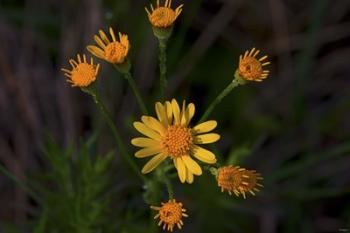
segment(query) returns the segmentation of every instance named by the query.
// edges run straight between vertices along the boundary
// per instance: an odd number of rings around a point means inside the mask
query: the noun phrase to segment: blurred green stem
[[[159,39],[159,59],[160,77],[160,86],[161,96],[164,101],[165,96],[165,92],[167,84],[166,76],[167,70],[166,61],[167,63],[166,53],[167,43],[167,39]]]
[[[148,180],[141,174],[139,169],[136,164],[131,158],[128,153],[125,147],[119,132],[111,117],[111,116],[107,109],[101,100],[97,91],[94,85],[94,83],[87,88],[83,88],[82,90],[86,92],[92,96],[96,104],[99,108],[108,125],[112,132],[113,136],[115,139],[118,147],[121,154],[128,163],[133,170],[140,178],[142,180],[145,182]]]
[[[19,187],[31,197],[37,201],[39,203],[41,203],[40,198],[24,183],[20,180],[13,174],[3,166],[0,163],[0,172],[2,173],[15,183]]]
[[[203,121],[207,120],[208,117],[216,106],[217,105],[221,102],[223,98],[227,96],[233,89],[241,84],[237,79],[235,79],[220,93],[210,105],[207,109],[203,116],[202,117],[199,122],[203,122]]]
[[[124,75],[124,77],[128,82],[137,100],[138,104],[140,108],[140,109],[144,115],[148,115],[148,112],[145,104],[144,103],[139,90],[137,87],[133,78],[130,71],[130,68],[124,69],[122,69],[116,65],[114,65],[115,68]]]
[[[304,157],[304,158],[295,162],[285,166],[281,169],[276,171],[270,176],[270,180],[277,180],[292,176],[295,174],[300,173],[298,174],[305,172],[308,168],[308,167],[312,166],[316,163],[319,163],[328,159],[333,158],[339,156],[344,156],[348,153],[350,152],[350,141],[348,141],[333,148],[329,150],[312,154],[302,156]]]

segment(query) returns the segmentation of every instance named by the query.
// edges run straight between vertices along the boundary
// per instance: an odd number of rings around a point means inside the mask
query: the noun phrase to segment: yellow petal
[[[214,120],[209,120],[211,121],[207,121],[197,125],[193,128],[192,127],[192,132],[195,134],[204,133],[209,132],[216,128],[217,124],[218,123]]]
[[[142,134],[158,141],[160,141],[160,134],[155,131],[144,124],[140,122],[134,122],[134,124],[133,124],[136,129]]]
[[[149,138],[139,137],[137,138],[135,138],[131,140],[131,144],[138,147],[155,147],[160,145],[160,142]]]
[[[219,140],[220,139],[220,135],[215,133],[210,133],[208,134],[196,135],[194,138],[194,143],[197,144],[206,144],[215,142]]]
[[[145,174],[150,172],[160,164],[167,156],[165,154],[161,153],[155,156],[145,164],[145,166],[143,167],[141,172],[144,174]]]
[[[165,104],[166,108],[167,116],[169,125],[172,124],[173,117],[172,106],[170,102],[168,101],[167,100]]]
[[[181,125],[186,125],[186,119],[185,115],[186,107],[186,103],[184,99],[182,106],[181,112],[180,115],[180,119]]]
[[[182,184],[183,183],[184,183],[186,179],[186,168],[184,163],[181,158],[176,158],[174,159],[176,170],[177,168],[179,178]]]
[[[172,108],[174,119],[174,123],[176,124],[180,124],[180,109],[178,104],[176,100],[174,99],[172,99],[171,105],[172,103]]]
[[[109,29],[110,36],[111,35],[113,43],[114,42],[116,42],[116,40],[114,32],[111,26]]]
[[[151,147],[144,148],[140,150],[135,153],[135,157],[140,158],[149,157],[149,156],[157,154],[163,151],[163,149],[160,144],[159,146]]]
[[[195,105],[192,103],[190,103],[187,107],[185,112],[186,124],[187,125],[189,124],[195,113]]]
[[[110,44],[110,41],[106,35],[102,30],[99,30],[99,33],[100,37],[106,45]]]
[[[190,184],[192,184],[194,180],[194,177],[192,173],[188,170],[186,172],[186,182]]]
[[[156,131],[162,135],[165,131],[165,129],[163,125],[156,119],[154,117],[146,116],[142,116],[142,118],[141,119],[144,124],[150,128]]]
[[[214,154],[212,152],[201,147],[196,145],[193,145],[191,148],[191,154],[195,157],[203,162],[207,163],[212,164],[216,163],[216,158]]]
[[[125,52],[125,56],[127,55],[130,48],[130,44],[128,38],[128,36],[123,34],[121,34],[119,35],[120,39],[120,43],[126,48]]]
[[[87,46],[87,50],[95,56],[99,58],[104,59],[105,55],[104,57],[104,51],[99,48],[96,46]]]
[[[202,174],[202,170],[200,166],[199,166],[197,162],[194,161],[191,157],[187,155],[188,156],[182,156],[181,158],[188,170],[192,173],[196,175],[200,175]]]
[[[106,45],[104,43],[100,38],[100,36],[99,38],[96,34],[94,37],[95,42],[103,49],[105,49]]]
[[[165,108],[162,103],[158,102],[157,102],[155,106],[156,113],[159,120],[164,126],[167,126],[168,124],[167,114],[165,110]]]

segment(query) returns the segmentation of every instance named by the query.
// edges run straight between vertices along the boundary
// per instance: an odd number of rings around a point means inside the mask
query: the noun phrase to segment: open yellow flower
[[[238,197],[241,193],[245,199],[246,197],[246,193],[248,192],[255,196],[254,192],[258,192],[259,190],[256,186],[263,187],[258,181],[263,179],[260,174],[253,170],[247,170],[238,166],[234,166],[230,165],[231,166],[226,166],[219,168],[218,173],[217,179],[218,185],[223,193],[226,189],[230,195],[233,193]]]
[[[181,13],[182,11],[183,4],[179,6],[174,10],[171,8],[172,0],[165,0],[165,2],[164,6],[160,6],[160,4],[159,0],[157,0],[157,5],[155,9],[154,8],[152,4],[150,6],[150,10],[149,10],[145,7],[149,20],[154,27],[161,28],[166,28],[172,26],[174,22]]]
[[[109,33],[112,39],[112,40],[109,39],[105,33],[101,30],[99,30],[99,35],[94,35],[94,39],[98,46],[91,45],[87,46],[87,50],[95,56],[102,59],[106,60],[108,62],[115,64],[120,64],[124,62],[128,54],[130,48],[130,44],[127,35],[120,33],[119,34],[119,41],[118,41],[112,28],[110,26],[109,31]]]
[[[262,81],[262,80],[267,78],[269,71],[263,69],[263,66],[269,65],[271,63],[267,61],[263,61],[269,56],[264,56],[258,59],[256,57],[259,53],[261,51],[254,49],[256,48],[253,48],[249,51],[247,50],[244,55],[240,55],[239,63],[238,74],[245,79],[251,81]]]
[[[89,85],[95,81],[99,70],[99,64],[95,65],[93,63],[93,58],[90,58],[90,63],[87,62],[87,59],[85,54],[83,54],[83,59],[78,53],[76,62],[74,59],[70,59],[69,62],[72,67],[72,70],[64,69],[65,68],[60,69],[64,72],[64,75],[68,78],[67,80],[72,86],[85,87],[89,86]]]
[[[146,136],[132,139],[131,143],[135,146],[144,148],[134,153],[137,158],[149,157],[155,155],[152,159],[148,161],[142,169],[142,173],[149,173],[168,157],[172,159],[177,170],[181,182],[193,183],[194,175],[202,175],[202,170],[196,161],[192,159],[192,156],[205,163],[212,164],[216,163],[216,157],[212,152],[201,147],[197,144],[206,144],[215,142],[220,139],[220,135],[213,133],[207,133],[213,130],[217,126],[217,122],[213,120],[199,124],[192,128],[188,126],[195,112],[195,105],[191,102],[187,107],[184,101],[181,111],[176,100],[174,98],[171,102],[167,101],[163,104],[159,102],[155,103],[155,108],[158,119],[150,116],[142,116],[142,122],[134,122],[134,127],[142,134]]]
[[[157,213],[154,218],[155,219],[159,218],[160,220],[158,224],[160,227],[163,223],[163,230],[173,231],[175,225],[180,229],[182,228],[183,224],[182,218],[184,217],[188,217],[189,216],[185,213],[186,211],[187,210],[183,208],[182,209],[183,205],[181,202],[177,202],[175,201],[177,200],[174,199],[170,200],[166,203],[161,203],[162,207],[152,206],[151,205],[151,209],[158,211],[158,215]]]

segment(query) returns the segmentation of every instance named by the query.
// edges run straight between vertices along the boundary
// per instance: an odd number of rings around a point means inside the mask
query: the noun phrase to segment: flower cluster
[[[96,88],[90,88],[97,78],[100,67],[99,63],[95,65],[91,57],[89,63],[86,56],[77,55],[77,60],[70,59],[71,70],[62,69],[69,83],[80,88],[94,97],[95,102],[100,108],[115,138],[121,153],[137,174],[146,180],[151,178],[143,176],[157,169],[157,176],[164,180],[169,194],[169,201],[158,206],[150,206],[153,210],[158,211],[154,218],[159,218],[159,224],[164,230],[173,231],[175,226],[181,230],[183,223],[183,218],[188,217],[182,203],[174,200],[171,182],[171,171],[176,172],[180,182],[190,184],[194,182],[194,176],[201,176],[205,170],[211,171],[215,178],[218,186],[221,190],[245,199],[247,194],[256,195],[261,185],[262,176],[254,170],[249,170],[233,165],[218,166],[216,154],[205,148],[206,144],[216,143],[220,138],[220,134],[212,132],[219,124],[214,120],[206,120],[215,107],[232,89],[249,81],[261,81],[267,78],[270,72],[264,68],[271,63],[266,61],[267,56],[257,57],[260,51],[254,48],[247,51],[239,57],[238,65],[232,80],[228,86],[220,93],[197,123],[193,124],[195,113],[195,103],[180,103],[175,99],[155,103],[155,117],[148,114],[144,103],[130,72],[131,64],[128,57],[131,46],[127,35],[119,32],[117,37],[113,29],[109,27],[109,36],[101,29],[93,38],[97,45],[87,45],[87,50],[94,56],[111,64],[120,72],[124,74],[132,89],[143,113],[139,120],[133,123],[134,128],[144,136],[132,138],[131,145],[141,148],[134,153],[136,158],[150,158],[140,171],[134,161],[129,156],[122,142],[122,138],[98,95]],[[158,0],[155,7],[151,4],[150,9],[146,8],[148,20],[152,26],[154,34],[160,41],[160,58],[161,79],[165,78],[166,74],[165,51],[167,40],[170,36],[175,22],[182,12],[183,4],[172,10],[172,0],[166,0],[163,6]],[[160,80],[163,84],[167,82]],[[169,170],[164,168],[170,166]]]

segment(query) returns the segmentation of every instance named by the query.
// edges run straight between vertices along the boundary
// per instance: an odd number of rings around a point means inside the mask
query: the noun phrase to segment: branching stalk
[[[93,87],[91,88],[85,88],[84,90],[92,96],[96,104],[99,108],[103,116],[112,132],[114,139],[115,139],[120,152],[123,157],[138,176],[142,180],[145,182],[148,180],[141,174],[139,169],[135,162],[132,160],[127,151],[123,142],[120,134],[114,122],[113,121],[109,112],[101,100],[95,88]]]

